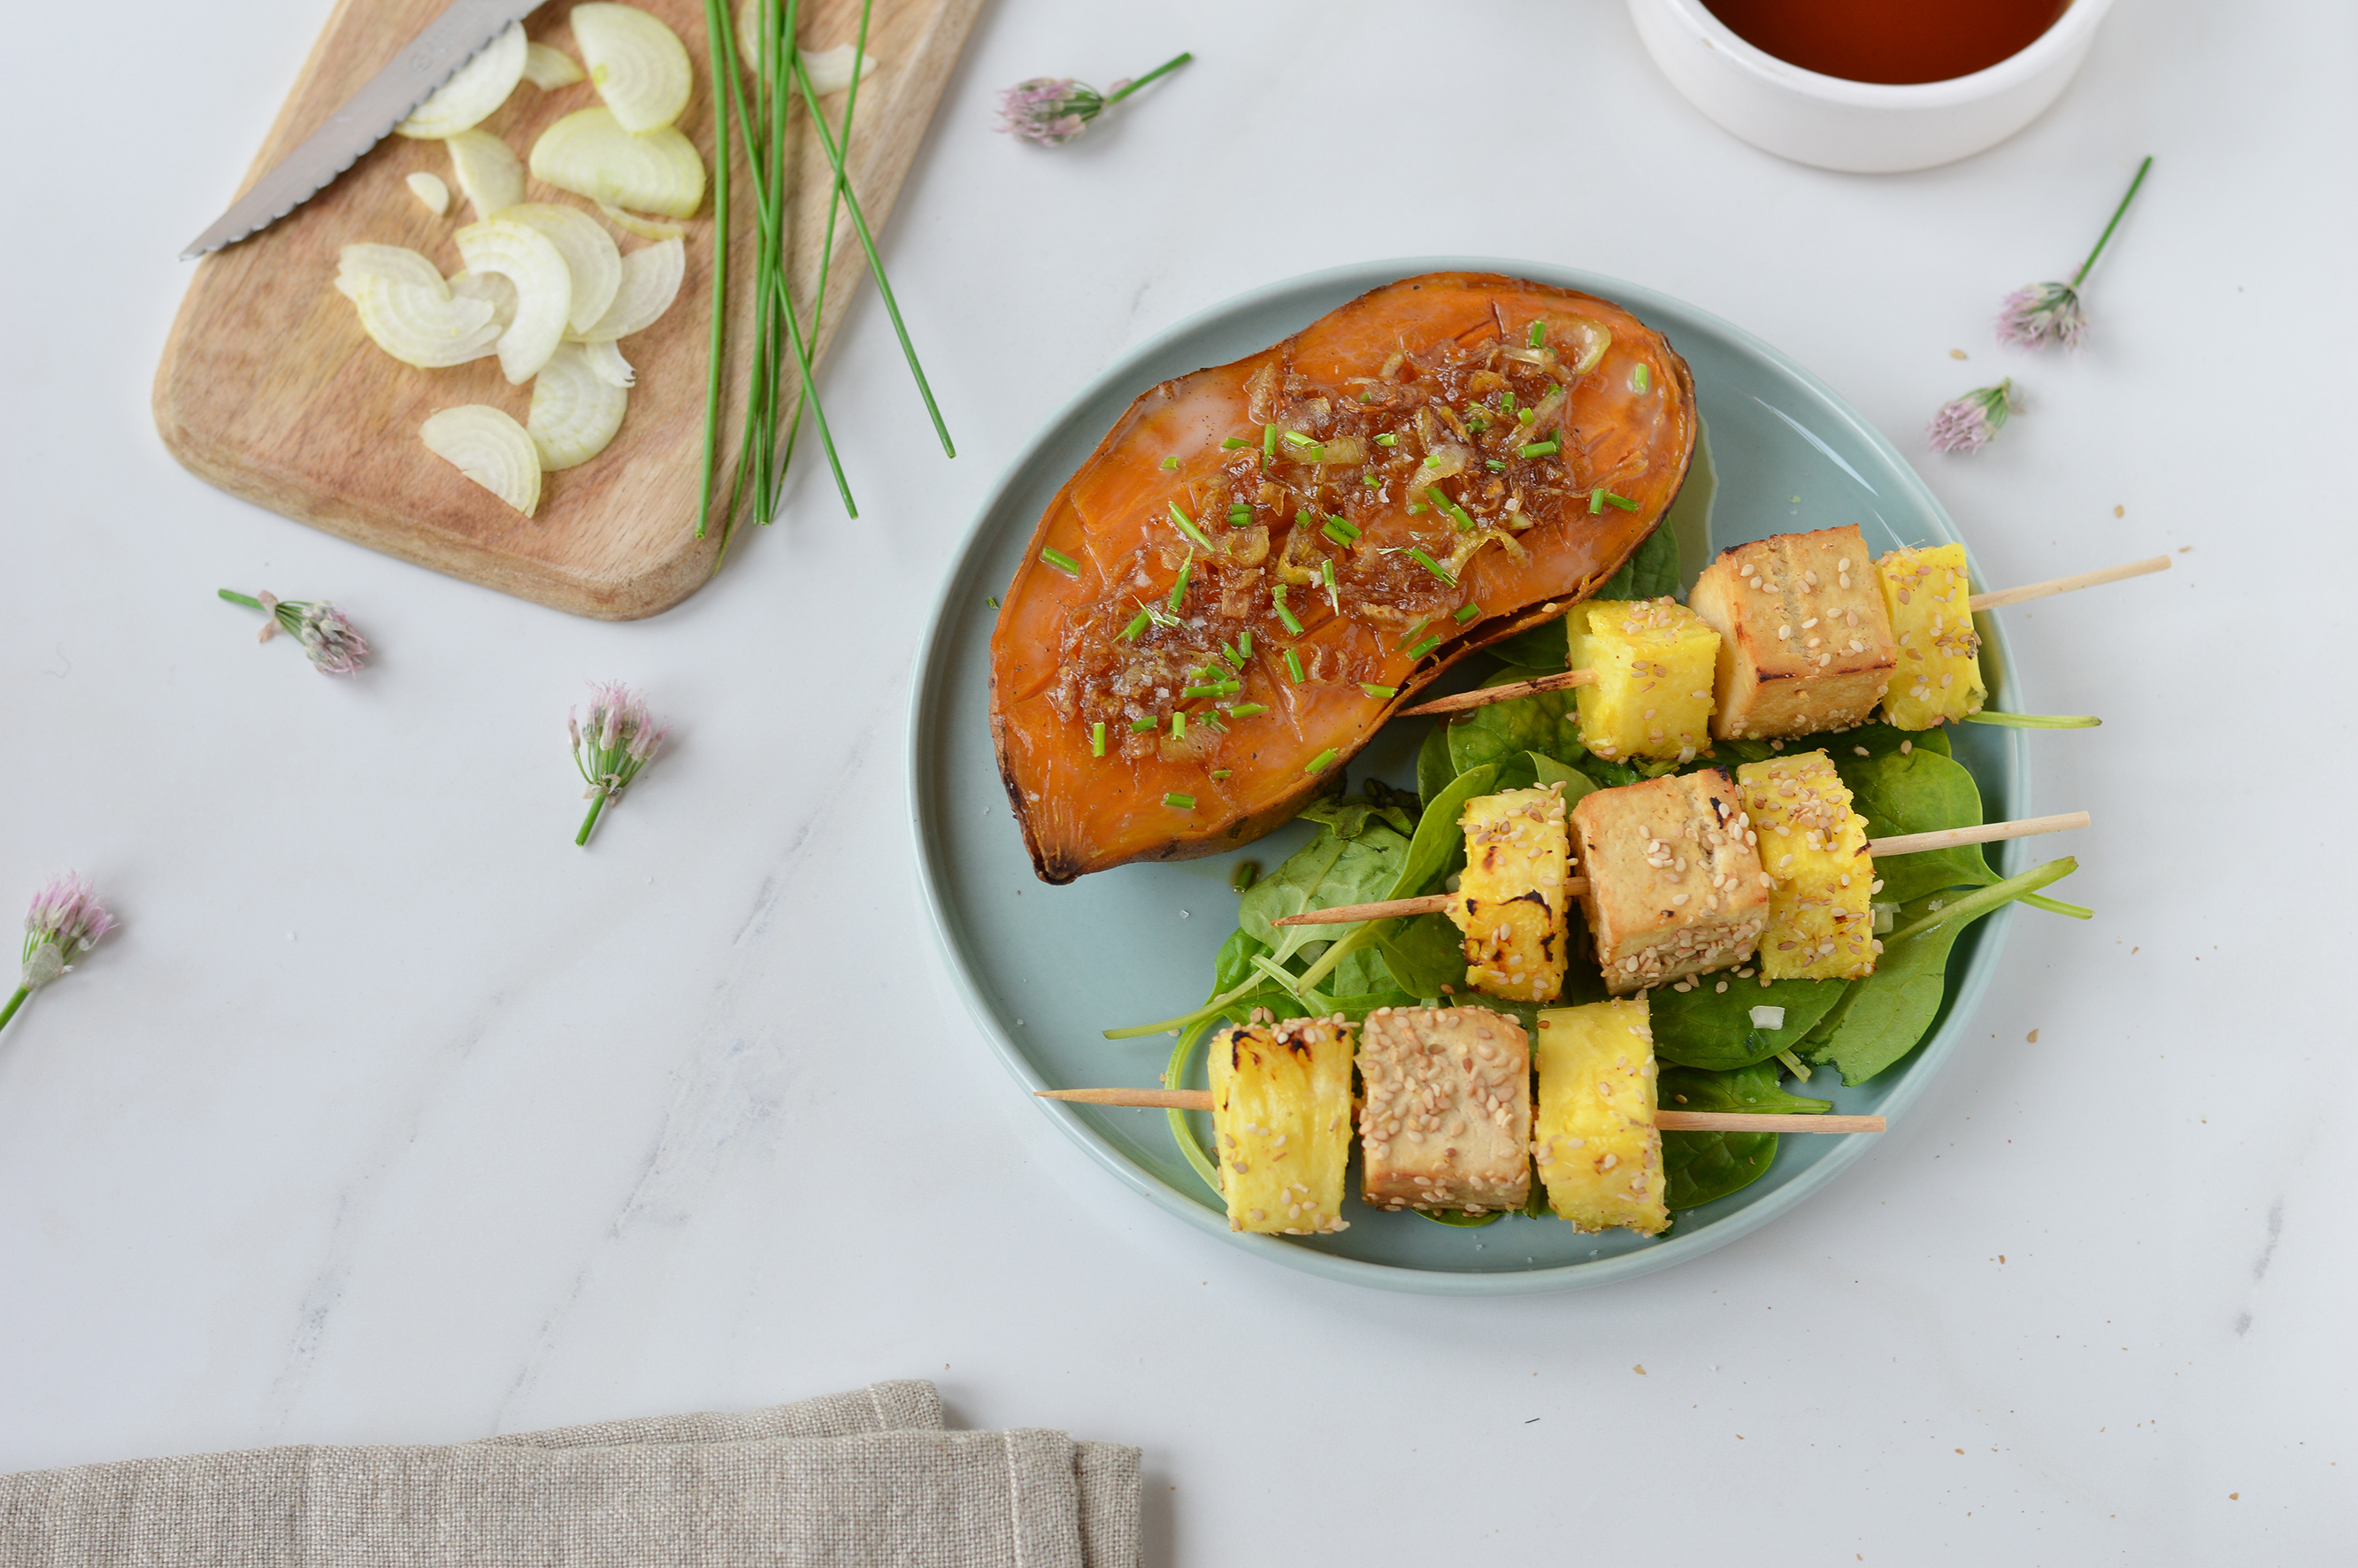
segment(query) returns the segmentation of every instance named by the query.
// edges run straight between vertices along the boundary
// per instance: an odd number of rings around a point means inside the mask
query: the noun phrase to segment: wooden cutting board
[[[332,287],[341,246],[368,241],[416,248],[450,274],[461,267],[451,235],[477,216],[462,198],[442,144],[389,136],[318,195],[260,233],[202,259],[171,330],[155,384],[152,406],[166,445],[187,468],[220,488],[323,530],[450,575],[578,614],[621,621],[653,615],[679,602],[712,576],[720,539],[693,537],[704,431],[714,227],[711,195],[687,227],[687,269],[679,299],[660,321],[621,345],[638,373],[625,420],[611,446],[588,464],[546,476],[538,515],[525,520],[424,448],[416,431],[437,408],[482,402],[525,418],[532,385],[509,386],[493,359],[428,372],[394,361],[363,334],[352,304]],[[867,51],[881,62],[859,95],[849,169],[872,228],[881,231],[981,0],[876,0]],[[299,142],[442,9],[446,0],[340,0],[246,178],[249,184]],[[788,200],[793,291],[805,310],[817,286],[830,181],[828,166],[795,103]],[[741,390],[752,351],[751,294],[755,246],[746,175],[733,121],[727,387]],[[678,32],[698,67],[695,95],[678,124],[711,168],[714,125],[701,0],[635,0]],[[538,133],[561,115],[600,102],[588,81],[544,93],[525,81],[484,124],[526,159]],[[841,222],[817,347],[823,352],[852,293],[872,286],[849,220]],[[802,43],[818,49],[855,38],[860,0],[803,0]],[[561,2],[526,18],[528,36],[578,57]],[[424,169],[451,186],[451,211],[438,219],[409,192],[405,178]],[[526,200],[596,208],[533,180]],[[797,444],[796,463],[825,461],[808,429]],[[724,422],[723,471],[736,461],[735,416]],[[645,241],[615,230],[625,253]],[[839,116],[840,96],[821,103]]]

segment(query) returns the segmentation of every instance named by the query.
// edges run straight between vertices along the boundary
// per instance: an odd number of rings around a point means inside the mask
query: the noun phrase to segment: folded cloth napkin
[[[112,1564],[285,1568],[1136,1568],[1140,1553],[1140,1450],[1042,1431],[948,1432],[933,1385],[909,1380],[738,1414],[695,1414],[586,1425],[451,1446],[300,1446],[88,1465],[0,1476],[0,1568],[112,1568]]]

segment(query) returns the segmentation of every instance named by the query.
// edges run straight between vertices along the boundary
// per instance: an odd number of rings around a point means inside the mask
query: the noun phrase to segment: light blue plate
[[[1056,416],[1007,470],[952,566],[922,647],[912,712],[910,777],[916,852],[936,929],[974,1018],[1022,1088],[1156,1084],[1173,1043],[1165,1036],[1111,1043],[1101,1030],[1187,1012],[1207,995],[1216,951],[1234,927],[1233,862],[1247,857],[1272,867],[1307,837],[1292,825],[1234,855],[1171,864],[1130,865],[1053,888],[1034,878],[997,773],[988,723],[990,596],[1003,591],[1046,504],[1131,400],[1159,381],[1254,352],[1366,291],[1401,277],[1437,270],[1492,271],[1590,292],[1617,302],[1665,334],[1693,369],[1715,487],[1700,461],[1674,516],[1693,579],[1704,537],[1713,550],[1777,533],[1857,524],[1872,550],[1943,543],[1956,536],[1939,503],[1894,449],[1827,386],[1774,349],[1714,316],[1638,286],[1553,265],[1465,258],[1407,258],[1343,267],[1259,288],[1187,320],[1114,362]],[[1767,1175],[1738,1193],[1679,1216],[1668,1238],[1583,1235],[1550,1217],[1459,1228],[1351,1205],[1351,1229],[1334,1238],[1281,1238],[1230,1233],[1217,1200],[1178,1152],[1163,1112],[1036,1103],[1117,1177],[1163,1210],[1269,1260],[1352,1283],[1440,1294],[1479,1295],[1549,1292],[1606,1283],[1697,1257],[1789,1210],[1857,1159],[1870,1136],[1786,1136]],[[2010,908],[1972,925],[1953,950],[1947,1003],[1928,1041],[1900,1065],[1857,1089],[1829,1087],[1830,1069],[1804,1088],[1848,1113],[1904,1114],[1961,1037],[1996,966]],[[1956,755],[1977,777],[1990,820],[2028,809],[2021,732],[1970,724],[1952,730]],[[1412,789],[1414,752],[1428,719],[1394,723],[1351,764]],[[2019,706],[2003,634],[1985,619],[1985,665],[1998,709]],[[2019,843],[1994,847],[2005,875],[2028,867]]]

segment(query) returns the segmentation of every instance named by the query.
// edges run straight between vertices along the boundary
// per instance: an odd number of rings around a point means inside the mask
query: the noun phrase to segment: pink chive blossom
[[[329,601],[285,601],[265,589],[255,598],[222,589],[218,595],[224,600],[263,611],[271,617],[257,633],[257,641],[267,643],[283,629],[297,639],[314,666],[323,674],[350,676],[361,670],[371,652],[368,643],[338,606]]]
[[[2071,351],[2082,346],[2089,330],[2088,319],[2078,293],[2136,195],[2154,160],[2146,157],[2093,249],[2069,282],[2049,282],[2027,286],[2007,296],[1997,319],[1996,330],[1999,341],[2034,349],[2058,344]]]
[[[87,950],[116,925],[113,916],[98,901],[94,888],[78,874],[70,872],[53,878],[35,894],[25,921],[27,935],[22,949],[20,986],[0,1012],[0,1027],[5,1027],[25,1000],[70,969],[72,959]]]
[[[1106,108],[1126,98],[1152,81],[1190,61],[1193,54],[1184,53],[1138,79],[1120,79],[1105,94],[1072,79],[1034,78],[1001,92],[998,130],[1044,146],[1059,146],[1080,135]]]
[[[2004,378],[1996,385],[1974,390],[1942,406],[1928,427],[1927,438],[1932,449],[1945,452],[1973,452],[1986,445],[2021,405],[2019,395],[2010,378]]]
[[[595,683],[586,715],[568,709],[568,728],[577,768],[585,781],[584,797],[592,803],[577,837],[577,845],[585,845],[607,801],[618,798],[655,754],[668,732],[669,725],[654,720],[643,697],[622,682]]]

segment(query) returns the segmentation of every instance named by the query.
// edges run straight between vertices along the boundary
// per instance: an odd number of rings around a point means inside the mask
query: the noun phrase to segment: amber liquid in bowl
[[[1863,82],[1909,84],[1951,80],[1986,69],[2025,49],[2052,26],[2068,7],[2069,0],[1704,0],[1708,9],[1746,42],[1806,70]]]

